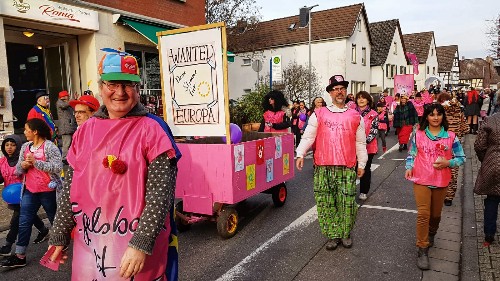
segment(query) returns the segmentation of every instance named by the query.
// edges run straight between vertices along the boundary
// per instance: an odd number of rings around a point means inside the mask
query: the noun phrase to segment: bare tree
[[[255,0],[205,0],[206,6],[206,12],[205,14],[207,23],[225,22],[228,27],[235,27],[237,24],[240,25],[244,23],[244,28],[255,25],[261,19],[260,9]]]
[[[293,61],[283,70],[283,82],[280,88],[283,90],[285,97],[291,101],[299,100],[302,101],[308,101],[310,104],[309,97],[309,71],[308,66],[300,65]],[[311,77],[311,81],[312,89],[311,88],[312,98],[314,98],[320,91],[319,82],[319,78],[314,67],[312,67]]]
[[[488,52],[490,53],[491,57],[500,60],[500,14],[499,14],[496,19],[492,20],[492,23],[487,33],[488,38],[490,42],[490,47],[489,45]]]

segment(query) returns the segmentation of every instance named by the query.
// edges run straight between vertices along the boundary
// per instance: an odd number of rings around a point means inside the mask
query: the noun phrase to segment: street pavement
[[[287,182],[288,196],[286,204],[280,208],[273,207],[270,194],[260,194],[245,200],[236,206],[240,216],[239,232],[231,239],[222,239],[217,234],[216,225],[212,222],[203,222],[193,225],[190,230],[179,235],[180,270],[179,280],[199,281],[254,280],[450,280],[479,280],[479,255],[482,266],[489,257],[489,271],[481,271],[481,280],[494,280],[495,273],[500,270],[500,246],[495,244],[486,251],[482,248],[482,231],[479,227],[481,222],[476,222],[476,212],[472,193],[473,171],[477,171],[477,161],[471,161],[471,147],[475,136],[467,136],[464,146],[468,157],[465,168],[461,169],[460,180],[465,186],[460,186],[452,207],[444,207],[440,229],[436,238],[435,247],[430,250],[431,270],[423,272],[416,267],[415,227],[416,219],[416,210],[411,183],[404,179],[404,159],[407,152],[398,152],[395,137],[392,131],[388,138],[388,147],[394,147],[384,155],[380,153],[375,157],[372,169],[372,186],[367,199],[359,210],[355,227],[352,234],[354,248],[346,249],[340,247],[334,251],[326,251],[325,246],[327,240],[320,232],[312,189],[312,159],[306,159],[303,171],[296,171],[295,178]],[[52,272],[41,267],[38,262],[47,248],[46,242],[39,245],[31,245],[28,251],[28,266],[13,270],[0,269],[1,280],[70,280],[70,265],[62,265],[60,272]],[[5,231],[0,236],[0,242],[4,243]]]

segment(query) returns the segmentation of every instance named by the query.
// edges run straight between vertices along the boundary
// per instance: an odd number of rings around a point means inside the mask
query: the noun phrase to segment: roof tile
[[[267,49],[274,47],[308,42],[308,28],[298,28],[299,24],[299,17],[298,15],[258,23],[254,28],[248,30],[241,34],[237,34],[235,28],[228,29],[228,49],[236,53],[254,51]],[[350,37],[355,29],[358,17],[362,11],[367,23],[367,19],[363,3],[310,13],[312,20],[311,40],[318,40]],[[288,28],[295,23],[296,27],[292,29]]]
[[[451,45],[449,46],[442,46],[436,47],[436,50],[438,62],[438,72],[450,72],[453,66],[453,63],[456,55],[458,51],[458,46],[456,45]]]
[[[431,44],[435,34],[431,31],[429,32],[425,32],[409,34],[404,34],[403,39],[407,53],[408,52],[414,53],[417,57],[420,63],[425,63],[427,60]]]

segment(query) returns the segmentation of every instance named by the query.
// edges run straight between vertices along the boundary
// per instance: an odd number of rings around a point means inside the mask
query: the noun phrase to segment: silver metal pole
[[[312,88],[312,78],[311,80],[312,75],[312,71],[311,54],[311,27],[312,23],[311,12],[312,7],[309,10],[309,41],[308,45],[309,49],[309,90],[308,97],[309,99],[308,104],[311,104]]]

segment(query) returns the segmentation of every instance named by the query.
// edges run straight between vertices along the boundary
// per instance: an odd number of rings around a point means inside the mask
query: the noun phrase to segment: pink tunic
[[[275,112],[268,110],[263,114],[264,120],[266,123],[270,123],[274,124],[278,123],[282,123],[284,119],[285,112],[280,110],[280,111]],[[264,126],[264,132],[288,132],[288,130],[287,129],[277,130],[269,126]]]
[[[48,173],[32,167],[32,168],[28,169],[25,176],[25,183],[26,189],[33,193],[46,192],[51,192],[56,191],[48,187],[50,181],[50,177]],[[42,161],[46,161],[45,152],[44,150],[45,144],[44,142],[35,152],[32,152],[35,160]],[[27,146],[24,152],[24,157],[26,157],[30,151],[29,146]]]
[[[420,185],[430,186],[434,186],[443,188],[447,187],[451,179],[451,170],[449,167],[439,170],[434,168],[433,164],[439,156],[446,158],[448,160],[452,159],[452,147],[455,136],[454,132],[448,131],[449,137],[435,141],[430,140],[426,135],[425,131],[417,130],[416,135],[417,155],[415,159],[413,171],[414,182]],[[448,150],[444,150],[437,147],[440,144]]]
[[[413,100],[411,101],[415,108],[419,117],[423,116],[424,110],[424,106],[425,104],[423,100],[419,102],[415,100]]]
[[[77,225],[75,230],[72,280],[123,280],[119,276],[120,262],[129,242],[137,228],[145,203],[146,183],[148,166],[156,157],[172,148],[170,140],[157,122],[147,117],[131,117],[122,119],[107,119],[91,118],[77,130],[73,137],[73,142],[67,157],[68,162],[75,169],[70,191],[70,196]],[[133,280],[165,280],[165,270],[167,262],[168,240],[171,229],[167,215],[164,226],[157,237],[152,255],[147,255],[143,270],[135,276]],[[127,164],[128,168],[124,174],[116,174],[102,165],[105,155],[114,155]]]
[[[373,120],[377,117],[378,114],[373,110],[370,111],[370,112],[363,117],[365,126],[365,131],[367,138],[371,129]],[[378,146],[377,139],[376,137],[369,143],[367,143],[367,153],[370,154],[376,154],[378,150]]]
[[[316,140],[316,150],[314,156],[315,164],[325,166],[331,165],[353,167],[356,165],[356,133],[357,129],[360,124],[360,114],[355,110],[349,109],[344,112],[332,112],[326,107],[322,107],[315,111],[318,120],[318,124]]]
[[[387,130],[387,123],[384,123],[380,122],[380,120],[386,119],[385,118],[386,112],[385,110],[381,110],[383,111],[379,114],[379,122],[378,129],[383,130]]]
[[[1,159],[0,157],[0,171],[4,180],[4,185],[5,187],[15,183],[21,183],[22,181],[21,177],[20,177],[15,174],[16,168],[16,166],[12,167],[9,165],[6,157],[2,157]]]
[[[388,96],[384,97],[384,98],[386,102],[387,107],[389,107],[394,101],[394,97],[390,96]]]

